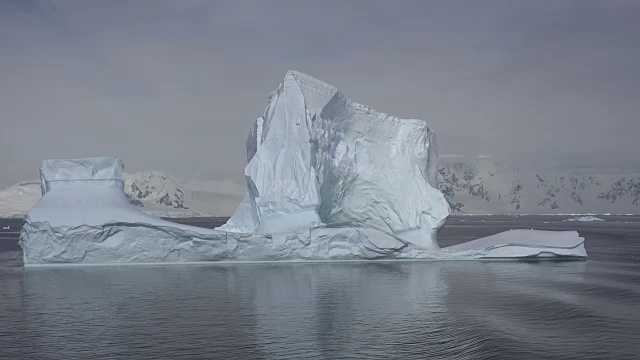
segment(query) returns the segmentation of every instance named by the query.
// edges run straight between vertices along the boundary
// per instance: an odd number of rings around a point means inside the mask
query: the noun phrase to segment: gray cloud
[[[441,153],[474,155],[486,154],[562,166],[639,166],[640,143],[635,139],[640,132],[640,66],[640,3],[636,1],[232,1],[0,1],[0,182],[9,183],[36,176],[41,159],[111,155],[121,156],[130,170],[159,169],[187,177],[198,172],[242,171],[245,161],[244,139],[251,122],[262,113],[268,96],[289,68],[300,70],[335,85],[355,100],[394,115],[425,119],[436,130]]]

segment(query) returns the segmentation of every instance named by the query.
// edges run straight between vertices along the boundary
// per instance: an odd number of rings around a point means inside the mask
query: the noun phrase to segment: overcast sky
[[[100,156],[121,156],[128,171],[156,169],[187,177],[204,172],[241,172],[246,162],[245,138],[252,121],[263,113],[269,93],[276,88],[288,69],[296,69],[334,85],[353,100],[397,116],[425,119],[437,133],[440,154],[490,155],[557,166],[638,167],[640,155],[640,1],[589,0],[474,1],[207,1],[193,0],[133,1],[0,0],[0,183],[6,185],[24,179],[35,178],[42,159]]]

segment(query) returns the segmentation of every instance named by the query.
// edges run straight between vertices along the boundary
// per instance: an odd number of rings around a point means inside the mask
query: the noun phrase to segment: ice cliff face
[[[376,229],[418,246],[436,249],[435,234],[443,224],[449,213],[448,205],[442,194],[435,188],[437,171],[437,153],[434,134],[423,120],[403,119],[378,112],[348,99],[334,87],[302,73],[289,71],[280,87],[272,94],[264,115],[255,122],[247,140],[248,165],[245,169],[248,191],[232,218],[222,229],[229,231],[250,232],[282,232],[307,228],[313,224],[358,224]]]
[[[313,126],[312,121],[336,93],[338,89],[300,73],[288,71],[283,82],[275,92],[271,94],[268,105],[263,116],[257,119],[247,138],[247,149],[248,163],[245,169],[248,188],[247,195],[226,228],[232,230],[249,232],[284,231],[308,228],[310,224],[322,222],[318,212],[321,202],[317,173],[311,158],[315,156],[311,143]]]

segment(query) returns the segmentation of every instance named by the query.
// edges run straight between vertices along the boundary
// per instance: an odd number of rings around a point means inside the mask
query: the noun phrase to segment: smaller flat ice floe
[[[589,222],[606,221],[604,219],[592,216],[577,216],[579,217],[575,217],[571,218],[562,220],[562,221],[567,222]]]
[[[519,230],[511,230],[468,242],[448,247],[442,249],[444,253],[450,254],[451,258],[468,259],[513,258],[535,258],[558,257],[587,257],[584,245],[584,238],[580,237],[577,231],[550,231],[517,229]]]

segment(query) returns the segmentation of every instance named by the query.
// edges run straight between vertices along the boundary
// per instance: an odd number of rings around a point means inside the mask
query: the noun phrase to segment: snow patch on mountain
[[[593,170],[540,170],[519,168],[490,158],[463,159],[458,157],[443,157],[439,171],[438,187],[444,194],[450,205],[453,214],[569,214],[640,213],[640,173],[612,172]]]
[[[185,195],[184,191],[178,188],[175,179],[170,175],[155,171],[146,171],[137,173],[125,175],[125,192],[129,200],[133,205],[140,206],[144,206],[142,200],[148,203],[156,204],[177,209],[189,209],[185,204]]]

